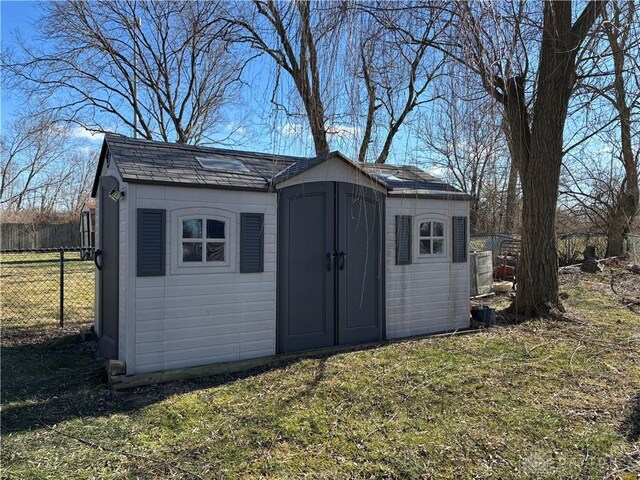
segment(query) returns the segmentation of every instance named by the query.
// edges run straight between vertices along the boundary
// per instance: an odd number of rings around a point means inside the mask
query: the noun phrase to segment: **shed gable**
[[[350,165],[348,161],[334,156],[276,185],[276,188],[280,190],[289,186],[313,182],[339,182],[355,184],[365,186],[386,194],[387,190],[382,184],[374,180],[366,173],[353,165]]]

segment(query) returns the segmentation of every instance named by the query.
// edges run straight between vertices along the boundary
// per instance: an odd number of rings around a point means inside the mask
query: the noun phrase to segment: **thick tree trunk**
[[[517,199],[517,192],[518,170],[516,164],[512,160],[510,168],[507,186],[506,199],[505,218],[503,223],[505,233],[516,233],[518,221],[517,214],[518,216]]]
[[[517,222],[517,183],[520,169],[529,159],[531,147],[531,136],[529,115],[525,97],[524,77],[515,77],[506,81],[506,94],[504,102],[505,111],[504,128],[507,138],[507,142],[511,158],[511,163],[507,189],[504,227],[506,232],[515,233]]]
[[[518,292],[511,309],[526,316],[551,314],[555,310],[562,310],[558,295],[558,264],[555,237],[555,219],[563,145],[563,133],[570,97],[575,81],[575,63],[578,50],[606,3],[590,0],[574,24],[572,24],[572,1],[549,0],[544,3],[542,41],[539,51],[538,74],[532,118],[529,118],[524,75],[504,78],[497,74],[495,64],[483,64],[487,49],[483,44],[469,4],[464,2],[463,16],[467,21],[477,48],[476,59],[481,59],[480,74],[486,90],[503,105],[512,160],[520,175],[522,190],[522,255],[518,277]]]
[[[549,1],[544,4],[544,28],[540,53],[538,86],[533,113],[531,132],[530,154],[520,166],[520,172],[523,196],[522,229],[522,255],[517,294],[513,307],[517,313],[527,316],[536,315],[546,316],[563,309],[558,296],[558,264],[555,231],[556,210],[563,145],[563,133],[570,97],[575,79],[575,59],[580,43],[595,20],[598,9],[595,3],[589,4],[573,28],[571,22],[571,2]]]
[[[325,155],[330,152],[325,125],[324,114],[324,109],[321,100],[313,98],[305,98],[304,103],[308,118],[314,143],[315,151],[316,155]]]
[[[629,231],[629,221],[626,215],[623,214],[623,209],[619,208],[609,219],[607,230],[607,257],[616,256],[622,256],[625,252],[624,240],[626,235]]]

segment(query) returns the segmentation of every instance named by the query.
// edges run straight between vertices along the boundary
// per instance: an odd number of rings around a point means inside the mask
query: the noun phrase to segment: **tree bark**
[[[512,160],[510,167],[507,186],[506,199],[505,218],[503,223],[505,233],[515,233],[517,229],[517,217],[518,213],[517,202],[517,192],[518,170],[514,162]]]
[[[510,79],[506,82],[506,94],[503,102],[505,110],[505,126],[508,147],[511,157],[511,163],[507,188],[505,218],[504,226],[507,233],[515,233],[517,222],[517,183],[520,169],[528,160],[531,150],[531,134],[529,113],[525,97],[525,78],[521,76]]]
[[[549,1],[544,4],[542,45],[540,51],[538,84],[532,119],[530,155],[520,166],[523,197],[522,228],[522,254],[518,293],[513,306],[515,311],[526,316],[535,315],[547,316],[556,311],[564,311],[558,296],[558,264],[555,233],[556,208],[563,148],[563,132],[570,97],[575,81],[575,66],[577,50],[600,12],[602,2],[590,2],[574,25],[571,24],[571,2]]]
[[[638,184],[638,169],[634,157],[631,138],[631,110],[628,105],[626,97],[626,91],[624,79],[624,64],[626,52],[618,40],[620,13],[617,6],[614,4],[616,29],[611,22],[607,22],[606,27],[607,37],[612,50],[614,65],[614,84],[616,107],[619,116],[622,153],[622,160],[625,171],[625,178],[610,214],[607,227],[607,256],[619,256],[624,254],[624,237],[628,233],[637,214],[640,201],[640,194]],[[634,11],[632,2],[630,8],[629,22],[633,21]]]

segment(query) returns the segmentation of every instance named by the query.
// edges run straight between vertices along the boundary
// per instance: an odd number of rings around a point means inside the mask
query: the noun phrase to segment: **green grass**
[[[3,349],[2,467],[6,478],[362,478],[635,478],[640,469],[640,316],[624,307],[608,287],[608,276],[563,275],[567,321],[534,321],[485,330],[471,335],[406,341],[365,350],[289,362],[246,373],[114,392],[108,389],[94,359],[93,343],[80,343],[70,337],[53,345],[19,346]]]
[[[90,324],[93,319],[94,289],[94,270],[93,263],[89,261],[79,261],[79,252],[65,252],[64,283],[64,314],[65,328],[59,328],[60,280],[59,252],[2,254],[0,258],[0,310],[2,314],[2,345],[9,345],[40,342],[77,330],[82,325]]]

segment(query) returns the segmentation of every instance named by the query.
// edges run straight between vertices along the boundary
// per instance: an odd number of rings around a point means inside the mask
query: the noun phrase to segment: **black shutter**
[[[166,230],[166,210],[160,209],[137,209],[137,276],[165,276]]]
[[[241,213],[240,255],[240,273],[255,273],[264,271],[264,214],[260,213]]]
[[[468,249],[467,240],[467,217],[453,217],[453,226],[452,237],[453,241],[452,260],[453,263],[462,263],[467,261],[467,253]]]
[[[412,264],[412,216],[398,215],[396,218],[396,264],[401,265]]]

